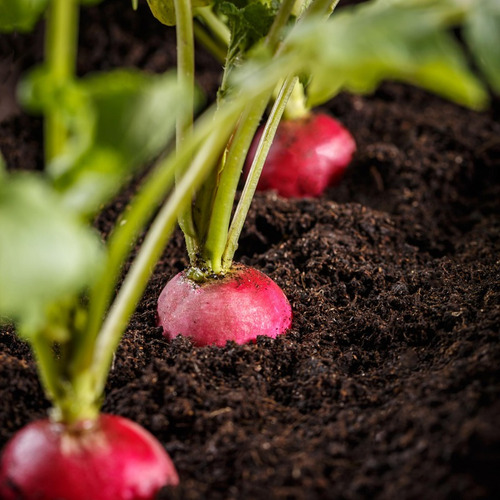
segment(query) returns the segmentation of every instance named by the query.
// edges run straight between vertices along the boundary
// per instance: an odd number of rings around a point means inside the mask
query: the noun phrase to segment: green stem
[[[95,419],[99,413],[99,402],[91,385],[91,376],[89,372],[81,373],[76,377],[68,378],[60,362],[55,356],[52,343],[46,336],[45,332],[40,332],[40,334],[31,339],[30,343],[36,359],[40,380],[45,391],[53,406],[51,412],[51,418],[57,421],[71,424],[78,421]]]
[[[228,240],[229,225],[237,187],[247,153],[270,98],[270,93],[264,92],[249,105],[242,117],[238,128],[229,147],[213,204],[206,239],[203,250],[203,256],[208,267],[216,274],[227,271],[232,262],[223,259]],[[290,16],[295,0],[284,0],[276,16],[266,39],[266,44],[272,52],[276,52],[279,44],[282,30]],[[235,60],[236,56],[228,52],[228,64],[225,70],[223,81],[223,86],[231,69],[230,62]],[[238,45],[232,40],[233,49]]]
[[[206,244],[209,233],[214,204],[216,197],[221,173],[225,163],[225,158],[223,154],[220,159],[219,168],[212,170],[208,176],[205,182],[201,185],[194,201],[193,213],[199,237],[201,253],[190,261],[192,267],[208,267],[210,272],[211,269],[206,257]],[[225,67],[217,95],[217,106],[222,107],[225,101],[227,101],[225,93],[228,79],[234,60],[234,56],[237,51],[237,43],[230,38],[229,32],[225,54]],[[215,17],[213,13],[210,8],[210,14]],[[200,263],[200,256],[202,261]]]
[[[205,29],[199,22],[195,22],[193,27],[196,40],[203,46],[221,63],[225,62],[227,51],[227,47],[224,47],[218,43],[213,38]]]
[[[210,172],[198,191],[193,204],[193,215],[199,237],[200,245],[202,249],[205,244],[212,210],[220,174],[220,167],[223,163],[223,154],[219,161],[219,165]],[[190,262],[192,267],[202,267],[204,266],[203,262],[200,262],[201,255],[194,260]]]
[[[217,274],[226,271],[222,265],[222,256],[226,246],[230,220],[237,187],[247,153],[270,97],[270,92],[264,92],[248,106],[241,119],[240,124],[231,142],[220,178],[216,196],[213,205],[206,240],[203,251],[203,257],[210,270]]]
[[[306,10],[301,18],[301,19],[311,17],[309,16],[314,16],[318,15],[323,16],[330,16],[338,4],[340,0],[314,0]]]
[[[296,120],[307,117],[311,112],[309,108],[306,103],[306,98],[304,90],[304,87],[301,82],[297,80],[297,82],[294,86],[291,94],[288,100],[284,113],[284,118],[287,120]]]
[[[269,48],[274,52],[277,48],[282,34],[282,30],[288,21],[294,7],[296,0],[284,0],[275,18],[268,34],[266,38],[266,43]]]
[[[181,146],[185,136],[190,134],[193,124],[194,102],[194,85],[195,81],[193,24],[192,17],[191,2],[183,0],[174,0],[176,16],[177,67],[177,76],[179,85],[185,92],[184,96],[185,106],[190,112],[185,113],[181,110],[178,115],[176,129],[176,139],[177,149]]]
[[[187,113],[180,111],[177,118],[176,137],[176,142],[177,150],[179,150],[186,136],[192,132],[194,105],[194,86],[195,82],[194,73],[194,43],[192,10],[190,1],[180,0],[174,0],[176,19],[177,53],[177,71],[179,86],[187,92],[185,97]],[[199,243],[193,221],[191,207],[187,206],[179,215],[179,224],[184,234],[187,249],[190,260],[194,259],[198,252]],[[182,171],[176,172],[176,179],[180,178]]]
[[[53,418],[66,424],[70,425],[77,422],[92,420],[96,419],[99,414],[100,402],[100,394],[95,394],[93,383],[92,373],[87,372],[79,374],[64,384],[64,396],[53,410]]]
[[[239,42],[235,39],[231,39],[228,49],[226,53],[226,58],[221,83],[218,89],[217,96],[217,101],[220,105],[227,96],[229,77],[235,65],[236,60],[239,53]]]
[[[192,191],[198,187],[209,170],[214,165],[206,158],[217,158],[227,142],[240,110],[224,122],[218,123],[193,160],[168,200],[158,214],[147,235],[125,279],[104,323],[97,341],[94,360],[93,364],[96,384],[96,393],[102,393],[113,356],[122,334],[146,286],[155,264],[159,258],[174,227],[179,209],[184,207],[191,199]]]
[[[46,61],[52,80],[56,86],[62,85],[74,75],[76,62],[76,51],[78,35],[78,17],[79,11],[78,0],[52,0],[50,4],[47,18],[46,37]],[[60,154],[65,146],[68,133],[59,110],[53,109],[46,114],[45,127],[45,157],[47,163]]]
[[[229,230],[226,246],[222,258],[222,267],[227,269],[231,267],[233,257],[238,245],[238,241],[259,180],[261,172],[282,116],[284,112],[289,98],[298,81],[298,77],[294,77],[287,79],[283,85],[270,113],[269,117],[267,121],[246,181]]]
[[[57,368],[56,361],[52,348],[51,343],[44,337],[43,333],[38,334],[29,341],[37,362],[38,371],[40,375],[40,381],[45,390],[47,396],[53,404],[57,407],[59,402],[63,396],[63,392],[61,389],[60,381],[61,379],[59,371]]]
[[[210,6],[206,7],[199,8],[195,10],[195,15],[202,20],[207,27],[211,33],[217,39],[219,43],[225,46],[226,50],[229,45],[230,41],[230,32],[225,23],[215,14]]]
[[[86,370],[91,364],[95,348],[95,342],[124,263],[140,233],[167,192],[174,184],[175,169],[177,165],[172,158],[166,162],[161,162],[153,171],[143,187],[119,219],[108,240],[108,253],[105,271],[91,291],[89,306],[89,319],[86,333],[79,338],[79,342],[74,350],[74,357],[71,369],[72,374],[77,374]]]

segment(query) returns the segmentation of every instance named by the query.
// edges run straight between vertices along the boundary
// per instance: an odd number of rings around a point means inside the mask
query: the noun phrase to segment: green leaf
[[[94,145],[73,161],[71,155],[63,156],[51,163],[49,171],[54,176],[54,185],[61,195],[62,200],[65,206],[81,214],[90,216],[100,209],[105,202],[112,198],[128,179],[125,169],[126,165],[121,156],[116,150],[101,148]],[[65,172],[59,174],[58,170]]]
[[[175,26],[176,22],[175,9],[173,0],[146,0],[154,17],[164,24],[168,26]]]
[[[174,0],[146,0],[154,17],[158,19],[162,23],[168,26],[176,26],[176,20],[175,5]],[[212,2],[209,0],[191,0],[192,9],[209,5]]]
[[[468,16],[465,21],[464,32],[465,38],[476,60],[478,65],[494,91],[500,95],[500,2],[497,0],[483,0],[475,8],[471,8]]]
[[[278,2],[262,2],[258,0],[223,0],[216,3],[217,11],[228,18],[228,24],[231,34],[231,44],[233,51],[236,45],[240,52],[246,52],[260,40],[267,35],[276,15],[278,8]]]
[[[129,179],[130,175],[161,152],[172,138],[174,132],[177,109],[183,106],[182,93],[179,89],[175,74],[154,76],[132,71],[118,70],[113,72],[89,77],[82,82],[81,86],[94,114],[91,140],[88,148],[76,158],[68,156],[59,160],[49,167],[57,189],[61,191],[67,204],[82,212],[91,212],[110,199]]]
[[[53,108],[58,109],[70,134],[67,149],[46,168],[67,206],[83,214],[92,214],[111,198],[129,180],[131,175],[166,148],[174,133],[176,114],[183,105],[183,91],[179,88],[175,74],[150,75],[130,70],[120,70],[88,77],[76,82],[66,82],[61,85],[52,82],[50,74],[41,67],[31,73],[20,88],[21,102],[34,112],[47,112]]]
[[[26,32],[31,30],[34,26],[47,6],[49,0],[0,0],[0,32],[8,32],[17,31]]]
[[[423,87],[464,105],[477,109],[484,108],[488,102],[488,93],[482,82],[467,65],[467,59],[460,46],[447,30],[463,20],[470,6],[467,0],[443,0],[443,4],[435,0],[380,0],[366,3],[354,8],[345,8],[333,15],[329,21],[318,19],[307,19],[293,28],[283,43],[279,58],[272,58],[262,43],[254,46],[246,63],[233,72],[230,82],[239,93],[251,93],[254,89],[277,84],[284,74],[296,74],[311,77],[307,91],[310,107],[322,104],[342,90],[357,92],[372,92],[384,79],[398,80]]]
[[[177,110],[183,105],[182,92],[178,87],[177,78],[173,73],[162,75],[147,75],[136,71],[118,70],[111,73],[92,76],[83,81],[83,86],[97,112],[96,133],[96,143],[100,147],[110,148],[119,152],[125,163],[135,167],[151,159],[160,152],[171,138],[175,123]]]
[[[287,44],[290,56],[311,62],[307,68],[313,79],[307,90],[310,105],[314,106],[324,102],[343,89],[356,92],[370,92],[384,79],[394,79],[421,86],[459,103],[475,108],[485,107],[488,97],[484,87],[467,65],[466,59],[460,48],[444,27],[444,10],[429,7],[426,2],[411,2],[407,4],[382,0],[353,9],[347,9],[334,15],[328,23],[305,24],[291,36]]]
[[[23,331],[36,332],[42,328],[56,303],[73,300],[97,278],[102,269],[103,251],[98,236],[63,206],[59,197],[41,178],[32,174],[18,174],[8,177],[0,186],[0,281],[0,316],[5,316],[17,322]]]

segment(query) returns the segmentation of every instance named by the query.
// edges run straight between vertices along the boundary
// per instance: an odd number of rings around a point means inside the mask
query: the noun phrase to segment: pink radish
[[[262,335],[274,338],[283,333],[290,327],[292,315],[291,307],[281,288],[271,279],[256,269],[241,265],[234,265],[228,273],[221,277],[209,280],[201,284],[197,283],[188,277],[186,271],[179,273],[166,284],[158,300],[158,311],[159,325],[163,327],[165,337],[171,339],[179,335],[189,336],[195,345],[201,346],[214,344],[223,347],[229,339],[241,344],[256,340],[257,336]]]
[[[270,149],[259,180],[258,190],[276,190],[282,197],[316,197],[322,194],[326,188],[338,184],[351,160],[356,148],[355,142],[350,132],[336,120],[324,113],[309,113],[304,117],[291,120],[283,120],[278,127],[274,141]],[[248,155],[246,166],[247,172],[255,155],[259,141],[264,128],[260,128],[257,132]]]
[[[7,500],[21,499],[28,500],[152,500],[160,488],[166,485],[178,485],[178,476],[170,458],[154,437],[138,425],[122,417],[101,414],[98,419],[87,426],[69,427],[46,419],[33,422],[20,430],[5,447],[0,464],[0,498]]]

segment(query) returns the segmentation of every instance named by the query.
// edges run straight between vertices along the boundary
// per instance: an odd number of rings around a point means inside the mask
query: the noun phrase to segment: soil
[[[325,106],[353,132],[358,145],[357,155],[341,185],[330,190],[322,199],[286,200],[270,193],[257,195],[239,248],[238,259],[267,273],[282,286],[292,305],[295,319],[291,331],[276,340],[262,338],[254,345],[196,348],[186,338],[167,343],[155,323],[155,301],[166,281],[188,264],[181,235],[177,231],[160,261],[144,297],[119,347],[106,391],[103,411],[130,417],[151,431],[170,452],[182,480],[178,489],[161,491],[160,499],[404,499],[500,498],[500,439],[500,259],[500,131],[498,99],[486,112],[473,112],[406,85],[387,82],[371,96],[340,95]],[[79,73],[128,65],[161,72],[175,63],[172,32],[151,18],[143,1],[135,14],[124,1],[110,1],[83,11]],[[23,424],[46,415],[48,404],[43,395],[28,347],[7,327],[0,329],[0,448]],[[25,114],[6,98],[1,108],[0,147],[10,168],[41,169],[41,121]],[[43,25],[32,34],[0,36],[1,93],[10,97],[21,72],[39,60]],[[198,56],[200,84],[211,99],[218,83],[219,65],[200,49]],[[108,207],[95,223],[105,235],[126,202],[130,189]]]

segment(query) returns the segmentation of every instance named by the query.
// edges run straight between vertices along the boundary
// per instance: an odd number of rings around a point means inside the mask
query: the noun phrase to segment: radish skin
[[[28,500],[152,500],[161,487],[168,485],[176,486],[180,481],[170,458],[155,438],[143,428],[127,419],[102,413],[97,420],[86,427],[84,423],[70,429],[66,426],[46,419],[33,422],[20,430],[5,447],[0,464],[0,498],[7,500],[21,499]]]
[[[339,183],[356,149],[356,145],[351,133],[335,119],[324,113],[310,113],[304,117],[291,120],[284,120],[279,124],[274,141],[270,149],[263,168],[257,188],[259,191],[274,190],[280,195],[287,198],[295,197],[299,198],[320,196],[326,189]],[[257,132],[247,157],[245,169],[247,173],[257,150],[258,144],[263,132],[263,126]]]
[[[212,279],[200,285],[187,277],[187,272],[183,271],[170,280],[164,288],[158,300],[158,324],[163,327],[165,338],[172,339],[179,335],[190,337],[194,344],[198,346],[212,345],[223,346],[229,341],[234,341],[239,344],[255,341],[259,335],[275,338],[290,328],[292,316],[291,306],[280,287],[266,275],[253,268],[235,264],[224,277]]]

